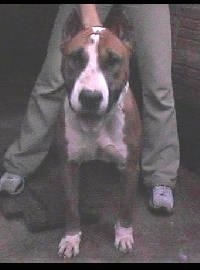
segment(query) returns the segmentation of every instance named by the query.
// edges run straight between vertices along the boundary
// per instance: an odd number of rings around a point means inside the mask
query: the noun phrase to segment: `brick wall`
[[[200,4],[170,4],[172,26],[173,48],[173,77],[175,96],[178,102],[184,103],[186,105],[191,105],[199,108],[200,102]]]
[[[174,89],[176,100],[176,108],[177,113],[181,155],[181,164],[197,172],[200,174],[200,119],[200,4],[170,4],[171,11],[173,40],[173,75]]]

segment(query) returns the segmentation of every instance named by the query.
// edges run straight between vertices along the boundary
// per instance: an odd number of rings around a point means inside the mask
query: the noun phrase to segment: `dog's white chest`
[[[75,160],[81,163],[82,162],[92,160],[99,160],[111,162],[116,162],[122,165],[126,162],[127,156],[127,146],[124,142],[124,138],[123,131],[125,123],[125,116],[119,106],[114,109],[109,116],[102,120],[94,125],[91,123],[86,124],[86,123],[81,122],[71,110],[69,106],[68,101],[66,99],[65,108],[65,137],[68,142],[66,151],[67,151],[69,161],[70,160]]]

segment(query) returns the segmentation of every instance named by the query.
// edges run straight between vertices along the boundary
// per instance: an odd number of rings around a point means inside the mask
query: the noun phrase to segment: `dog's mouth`
[[[81,121],[86,121],[97,122],[101,120],[103,116],[104,115],[97,112],[89,111],[82,111],[78,113],[78,117],[79,117]]]
[[[94,119],[98,120],[107,112],[107,108],[100,108],[100,107],[99,103],[98,105],[94,104],[96,103],[87,105],[80,104],[79,106],[75,105],[71,102],[71,99],[69,99],[69,104],[72,111],[77,114],[80,118],[85,119]]]
[[[102,122],[101,120],[103,116],[96,113],[86,112],[80,112],[82,113],[78,113],[77,117],[78,115],[79,118],[81,126],[82,129],[87,132],[90,131],[94,131],[92,132],[98,131],[100,127]]]

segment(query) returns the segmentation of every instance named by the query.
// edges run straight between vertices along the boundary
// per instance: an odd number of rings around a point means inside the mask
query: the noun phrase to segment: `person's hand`
[[[86,28],[94,26],[102,26],[102,22],[101,24],[97,11],[96,6],[95,4],[80,4],[80,8],[82,21],[83,26]]]

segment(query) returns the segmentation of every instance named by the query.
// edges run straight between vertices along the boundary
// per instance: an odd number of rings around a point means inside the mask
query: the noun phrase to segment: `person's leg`
[[[146,187],[151,188],[158,186],[170,187],[166,192],[162,190],[153,195],[157,196],[159,192],[168,194],[173,201],[173,196],[170,190],[175,188],[178,166],[179,168],[179,143],[177,131],[176,114],[175,110],[173,92],[171,74],[172,48],[171,47],[171,29],[169,8],[167,4],[142,4],[140,5],[126,5],[127,13],[129,14],[129,18],[133,20],[136,47],[135,49],[142,87],[143,99],[143,114],[144,140],[141,163],[143,180]]]
[[[9,174],[5,174],[0,181],[0,190],[4,189],[14,194],[16,189],[20,181],[21,177],[25,177],[36,170],[46,156],[48,152],[53,135],[53,127],[61,106],[64,96],[63,79],[60,72],[61,60],[60,43],[61,45],[62,33],[64,24],[74,5],[61,4],[59,9],[52,32],[47,51],[47,55],[40,73],[31,94],[28,105],[27,112],[23,121],[19,138],[10,146],[5,155],[3,164],[5,169]]]

